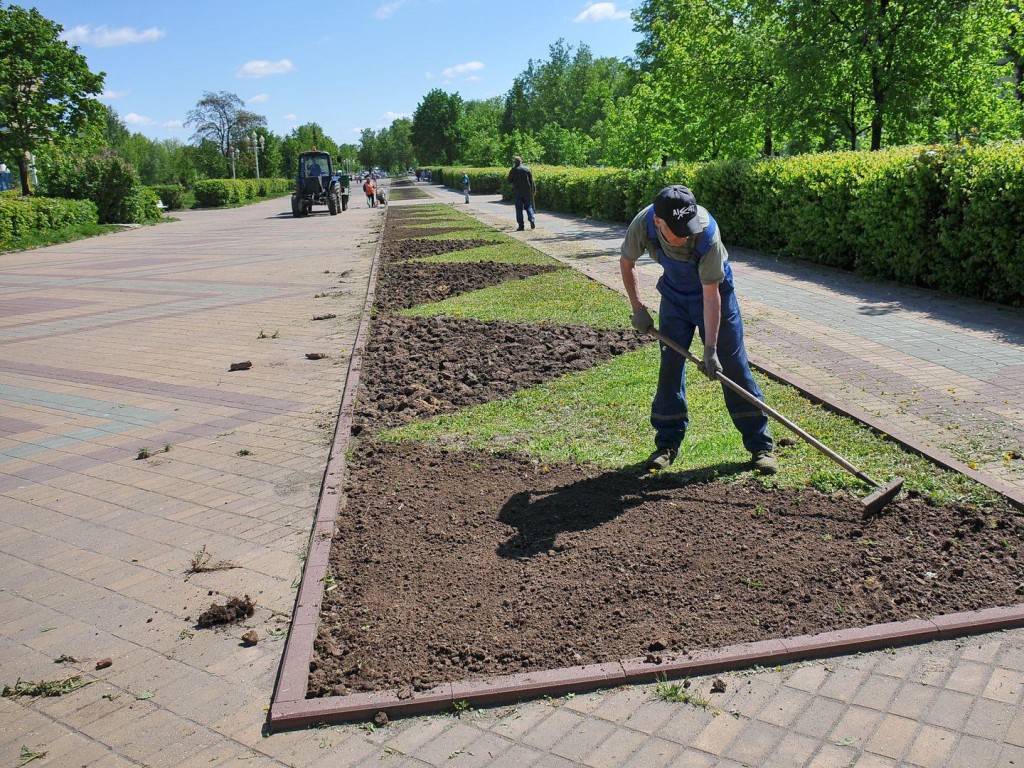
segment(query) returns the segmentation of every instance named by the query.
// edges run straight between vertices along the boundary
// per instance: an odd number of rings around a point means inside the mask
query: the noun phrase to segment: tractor
[[[313,205],[326,205],[331,216],[347,210],[350,192],[350,178],[347,171],[335,170],[329,153],[317,151],[302,152],[299,158],[295,189],[291,198],[291,208],[294,218],[310,215]]]

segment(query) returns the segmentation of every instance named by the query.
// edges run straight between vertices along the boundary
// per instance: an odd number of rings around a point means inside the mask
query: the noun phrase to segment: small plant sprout
[[[96,681],[92,680],[83,680],[81,676],[77,675],[58,680],[32,682],[19,679],[13,686],[4,686],[2,696],[8,698],[14,698],[22,696],[39,697],[56,697],[73,692]]]
[[[179,638],[184,640],[193,638],[194,634],[191,630],[187,628],[183,628],[179,633]]]
[[[139,448],[137,453],[136,460],[141,460],[148,459],[151,455],[149,448],[145,447]]]
[[[258,333],[257,338],[259,340],[269,338],[269,336],[265,333],[263,329],[261,328]]]
[[[48,752],[35,750],[23,745],[21,747],[19,757],[20,761],[18,765],[21,768],[36,760],[45,758]]]
[[[664,702],[688,704],[706,710],[710,705],[710,701],[692,693],[687,690],[690,684],[688,679],[681,682],[668,683],[666,675],[662,675],[655,688],[655,696]]]
[[[171,449],[171,444],[169,443],[165,443],[163,451],[164,453],[168,453]]]
[[[456,717],[460,717],[465,713],[470,712],[470,703],[466,700],[458,700],[453,702],[452,707],[452,714]]]
[[[752,513],[752,517],[756,518],[760,518],[765,516],[768,512],[768,507],[764,504],[757,504],[754,509]]]
[[[241,457],[253,455],[252,451],[244,448],[237,451],[236,455]]]
[[[239,567],[230,561],[225,561],[211,562],[212,556],[206,550],[205,543],[192,557],[189,568],[186,571],[186,579],[193,574],[232,569]]]

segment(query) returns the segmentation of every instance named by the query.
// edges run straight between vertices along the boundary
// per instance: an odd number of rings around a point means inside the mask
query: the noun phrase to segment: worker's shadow
[[[667,501],[680,494],[687,487],[711,482],[750,469],[749,464],[730,462],[686,472],[652,473],[646,471],[643,464],[632,465],[571,484],[544,491],[524,491],[511,496],[500,511],[498,519],[516,529],[516,534],[498,546],[497,553],[502,558],[522,559],[545,553],[554,548],[559,534],[596,528],[616,518],[628,510],[649,502]]]

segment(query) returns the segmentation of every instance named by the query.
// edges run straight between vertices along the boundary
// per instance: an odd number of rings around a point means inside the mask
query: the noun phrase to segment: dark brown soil
[[[198,617],[197,624],[198,628],[206,628],[217,625],[237,622],[254,615],[255,605],[247,594],[243,599],[232,596],[225,605],[213,604]]]
[[[553,266],[488,262],[433,264],[411,263],[385,271],[378,280],[375,298],[375,308],[379,311],[405,309],[416,305],[444,300],[459,293],[485,288],[509,280],[521,279],[557,269]]]
[[[400,187],[394,184],[389,194],[389,199],[393,201],[430,198],[430,196],[427,192],[413,187]]]
[[[426,689],[442,682],[648,655],[671,657],[692,649],[845,628],[1021,602],[1023,574],[1016,549],[1024,532],[1021,519],[1008,512],[983,516],[961,509],[931,507],[921,499],[899,500],[874,520],[863,521],[859,503],[848,496],[766,489],[755,483],[685,483],[684,475],[643,476],[635,470],[604,471],[582,466],[540,466],[518,455],[447,451],[417,444],[397,446],[364,442],[352,460],[346,511],[340,522],[330,565],[339,585],[325,599],[311,681],[311,696],[394,688]]]
[[[521,389],[532,387],[572,371],[582,371],[648,342],[634,332],[623,330],[598,330],[585,326],[543,326],[442,317],[420,318],[381,314],[374,319],[365,353],[352,429],[354,435],[378,430],[507,397]]]
[[[400,259],[422,258],[470,249],[486,245],[493,245],[492,241],[481,240],[477,239],[453,240],[447,239],[437,240],[417,239],[432,234],[440,234],[455,231],[450,229],[432,230],[421,229],[415,230],[418,237],[402,240],[390,241],[386,240],[381,251],[382,263]],[[404,230],[410,232],[414,230]]]
[[[378,443],[371,438],[379,429],[503,397],[570,371],[586,369],[641,343],[635,332],[394,315],[378,305],[364,359],[344,507],[330,558],[335,587],[326,594],[311,667],[310,697],[364,690],[424,690],[443,682],[632,657],[670,658],[694,649],[1019,603],[1024,599],[1024,572],[1017,554],[1024,537],[1024,518],[1011,511],[929,506],[921,497],[892,502],[877,519],[864,521],[859,503],[848,496],[768,489],[753,481],[727,482],[744,465],[722,468],[726,481],[698,482],[686,475],[650,476],[633,467],[615,471],[575,465],[541,466],[519,454],[451,451],[435,446]],[[435,268],[416,275],[423,284],[447,283],[452,294],[471,289],[470,271]],[[380,279],[387,295],[403,283],[392,274],[410,265],[384,261]],[[416,253],[412,240],[394,245]]]

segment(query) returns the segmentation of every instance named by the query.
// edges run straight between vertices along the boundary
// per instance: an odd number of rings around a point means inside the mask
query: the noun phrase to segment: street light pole
[[[260,176],[258,155],[259,151],[263,150],[265,146],[265,141],[263,135],[258,135],[253,132],[247,137],[247,143],[251,143],[254,152],[256,172],[256,179],[259,180]]]
[[[229,152],[231,159],[232,179],[236,179],[236,161],[238,157],[239,153],[237,147],[229,147]]]

